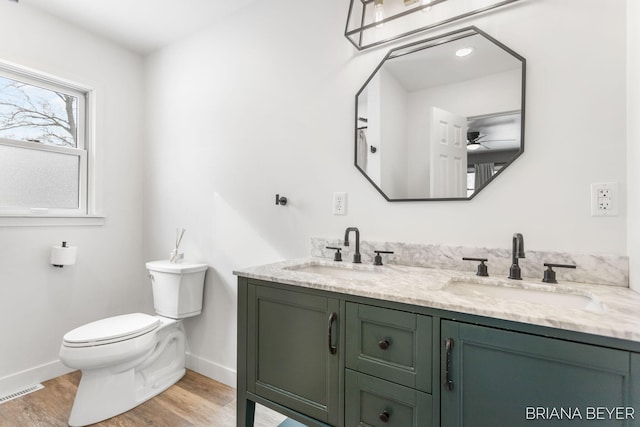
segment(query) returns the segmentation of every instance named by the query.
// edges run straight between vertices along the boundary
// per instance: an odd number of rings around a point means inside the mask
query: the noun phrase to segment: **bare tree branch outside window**
[[[0,137],[12,139],[36,142],[48,145],[77,148],[77,97],[47,89],[31,85],[4,77],[0,77]]]

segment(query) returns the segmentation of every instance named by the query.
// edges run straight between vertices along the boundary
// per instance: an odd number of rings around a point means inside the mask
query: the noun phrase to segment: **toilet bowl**
[[[186,337],[181,319],[200,314],[202,307],[202,297],[206,265],[189,263],[171,264],[166,260],[146,263],[153,284],[154,306],[158,314],[154,316],[141,313],[125,314],[95,321],[79,327],[64,335],[59,355],[65,366],[82,370],[82,377],[78,388],[69,420],[69,426],[81,426],[95,423],[127,411],[165,390],[179,380],[185,373]]]

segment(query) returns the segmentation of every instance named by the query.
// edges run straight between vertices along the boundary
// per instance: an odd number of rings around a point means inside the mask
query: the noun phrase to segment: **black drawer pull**
[[[389,412],[385,410],[379,415],[379,419],[383,422],[386,423],[388,422],[390,418],[390,414]]]
[[[453,381],[451,378],[451,354],[454,343],[454,340],[451,338],[447,338],[445,341],[445,349],[446,353],[445,366],[445,380],[444,384],[445,388],[449,391],[453,391],[454,385]]]
[[[329,317],[328,322],[328,345],[329,351],[332,355],[337,353],[337,347],[333,345],[332,328],[333,324],[337,318],[338,317],[336,313],[332,312]]]
[[[391,344],[387,339],[379,341],[378,345],[380,349],[385,350],[387,350]]]

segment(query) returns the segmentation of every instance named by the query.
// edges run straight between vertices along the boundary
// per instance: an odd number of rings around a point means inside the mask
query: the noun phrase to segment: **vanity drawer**
[[[432,398],[429,394],[347,369],[345,375],[345,427],[432,427],[433,416]]]
[[[426,392],[431,394],[432,372],[432,317],[395,310],[347,302],[346,315],[346,366],[351,369]]]

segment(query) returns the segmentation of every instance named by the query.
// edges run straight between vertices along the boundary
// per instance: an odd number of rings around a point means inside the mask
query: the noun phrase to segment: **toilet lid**
[[[133,338],[144,334],[157,328],[160,322],[157,317],[141,313],[133,313],[131,314],[121,315],[95,321],[79,327],[65,334],[63,338],[65,345],[75,347],[102,345]]]
[[[162,260],[158,261],[150,261],[145,264],[147,269],[151,271],[178,274],[183,274],[199,272],[207,270],[208,266],[207,264],[190,262],[187,261],[179,263],[173,263],[168,260]]]

